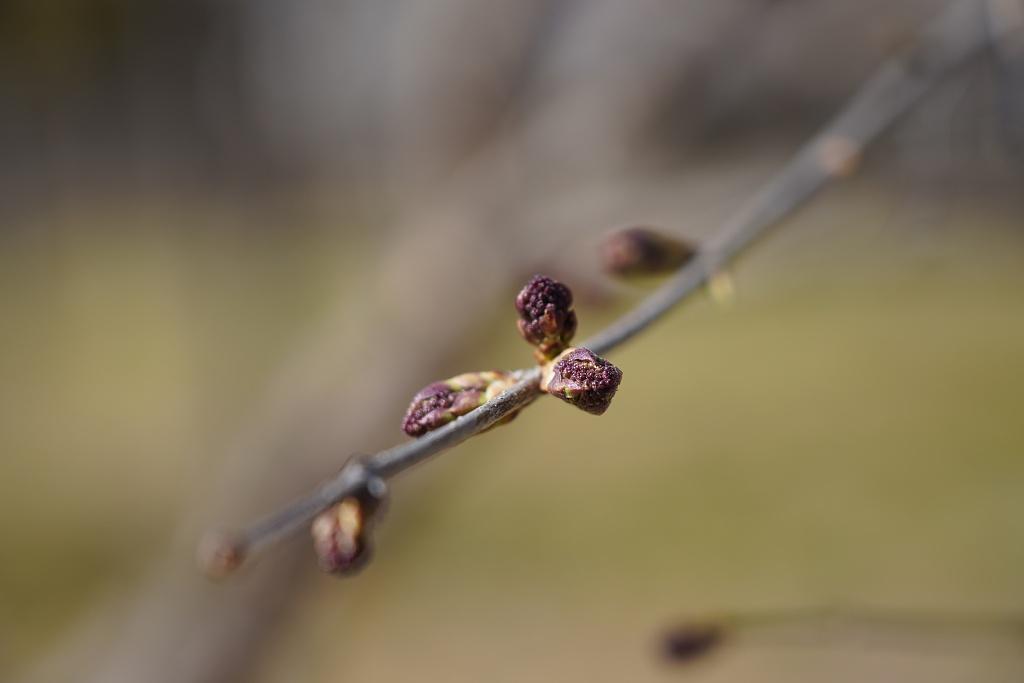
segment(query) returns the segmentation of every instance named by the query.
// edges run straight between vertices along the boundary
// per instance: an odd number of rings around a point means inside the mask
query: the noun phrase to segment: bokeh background
[[[205,528],[242,525],[329,477],[349,455],[396,444],[407,399],[425,383],[466,370],[527,365],[530,351],[515,334],[512,296],[531,273],[547,272],[574,287],[584,337],[612,320],[649,291],[607,279],[596,257],[601,236],[623,224],[653,224],[698,240],[709,233],[944,3],[937,0],[700,0],[695,2],[531,0],[5,1],[0,17],[0,678],[29,681],[730,681],[767,680],[1018,681],[1024,671],[1024,389],[1024,67],[1020,51],[998,44],[956,74],[870,151],[858,174],[820,195],[737,265],[737,297],[724,306],[701,296],[612,356],[626,376],[613,408],[599,420],[552,401],[396,480],[372,566],[352,581],[320,576],[306,538],[283,546],[231,581],[213,585],[195,571],[194,545]],[[662,640],[678,623],[714,617],[737,624],[721,648],[691,664],[666,660]]]

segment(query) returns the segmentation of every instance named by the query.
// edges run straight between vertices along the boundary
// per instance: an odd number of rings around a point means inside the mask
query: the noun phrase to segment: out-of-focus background
[[[613,282],[601,273],[596,246],[610,228],[644,222],[699,239],[715,227],[944,3],[937,0],[703,0],[693,2],[533,0],[72,1],[6,0],[0,7],[0,678],[30,681],[665,681],[830,680],[1017,681],[1024,672],[1024,418],[1024,67],[1020,52],[996,46],[960,70],[869,152],[859,174],[822,194],[738,264],[736,300],[723,307],[701,297],[612,356],[626,376],[612,409],[599,420],[552,401],[396,480],[371,567],[352,581],[320,576],[306,538],[283,546],[230,582],[210,584],[194,568],[194,543],[208,526],[241,526],[330,476],[348,455],[396,444],[407,399],[425,383],[466,370],[529,364],[529,350],[515,334],[512,296],[532,272],[550,273],[574,287],[583,337],[615,318],[648,291]],[[722,647],[693,664],[667,661],[662,640],[675,625],[712,614],[739,620]],[[742,614],[802,610],[876,618],[767,620],[745,627]]]

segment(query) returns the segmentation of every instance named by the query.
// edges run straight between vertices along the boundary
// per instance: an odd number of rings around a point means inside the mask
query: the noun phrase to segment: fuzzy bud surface
[[[591,414],[601,415],[608,409],[622,378],[622,371],[616,366],[585,348],[570,348],[563,352],[544,368],[540,389]]]
[[[520,334],[529,343],[535,347],[535,354],[541,362],[551,359],[567,347],[575,333],[577,326],[577,318],[573,308],[573,297],[570,289],[562,283],[543,275],[535,275],[517,295],[515,305],[520,318],[517,323]]]

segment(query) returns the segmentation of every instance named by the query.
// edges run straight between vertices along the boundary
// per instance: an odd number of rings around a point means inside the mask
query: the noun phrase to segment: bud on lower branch
[[[622,371],[616,366],[585,348],[570,348],[563,352],[544,368],[540,386],[542,390],[591,414],[602,415],[610,405],[622,378]]]
[[[347,497],[313,519],[310,529],[319,563],[324,572],[340,575],[352,575],[367,565],[372,553],[371,528],[386,499],[387,489],[383,479],[371,475],[356,493]]]
[[[535,354],[540,362],[544,362],[552,358],[566,348],[574,335],[577,327],[577,319],[573,307],[573,299],[571,291],[567,286],[546,276],[535,275],[517,295],[515,305],[520,318],[517,324],[520,333],[526,341],[535,347]]]
[[[494,371],[484,371],[464,374],[448,379],[430,384],[415,395],[407,411],[403,421],[403,429],[408,435],[416,437],[438,428],[478,407],[514,384],[514,380],[509,373]]]

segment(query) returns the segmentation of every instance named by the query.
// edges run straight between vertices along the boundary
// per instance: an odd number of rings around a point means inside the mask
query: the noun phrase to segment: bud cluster
[[[315,551],[321,568],[325,572],[341,576],[354,574],[366,566],[372,554],[371,533],[372,524],[381,511],[387,495],[387,486],[382,478],[374,476],[368,476],[356,494],[349,496],[316,517],[310,527]]]
[[[621,369],[587,349],[569,346],[578,324],[571,290],[562,283],[544,275],[534,275],[517,295],[514,305],[519,315],[518,328],[522,337],[534,347],[534,353],[542,368],[540,389],[591,414],[600,415],[607,410],[622,378]],[[403,420],[403,430],[410,436],[419,437],[448,423],[482,405],[513,385],[516,379],[511,372],[485,371],[464,374],[428,385],[414,396]],[[497,424],[505,423],[516,416],[513,411]]]

